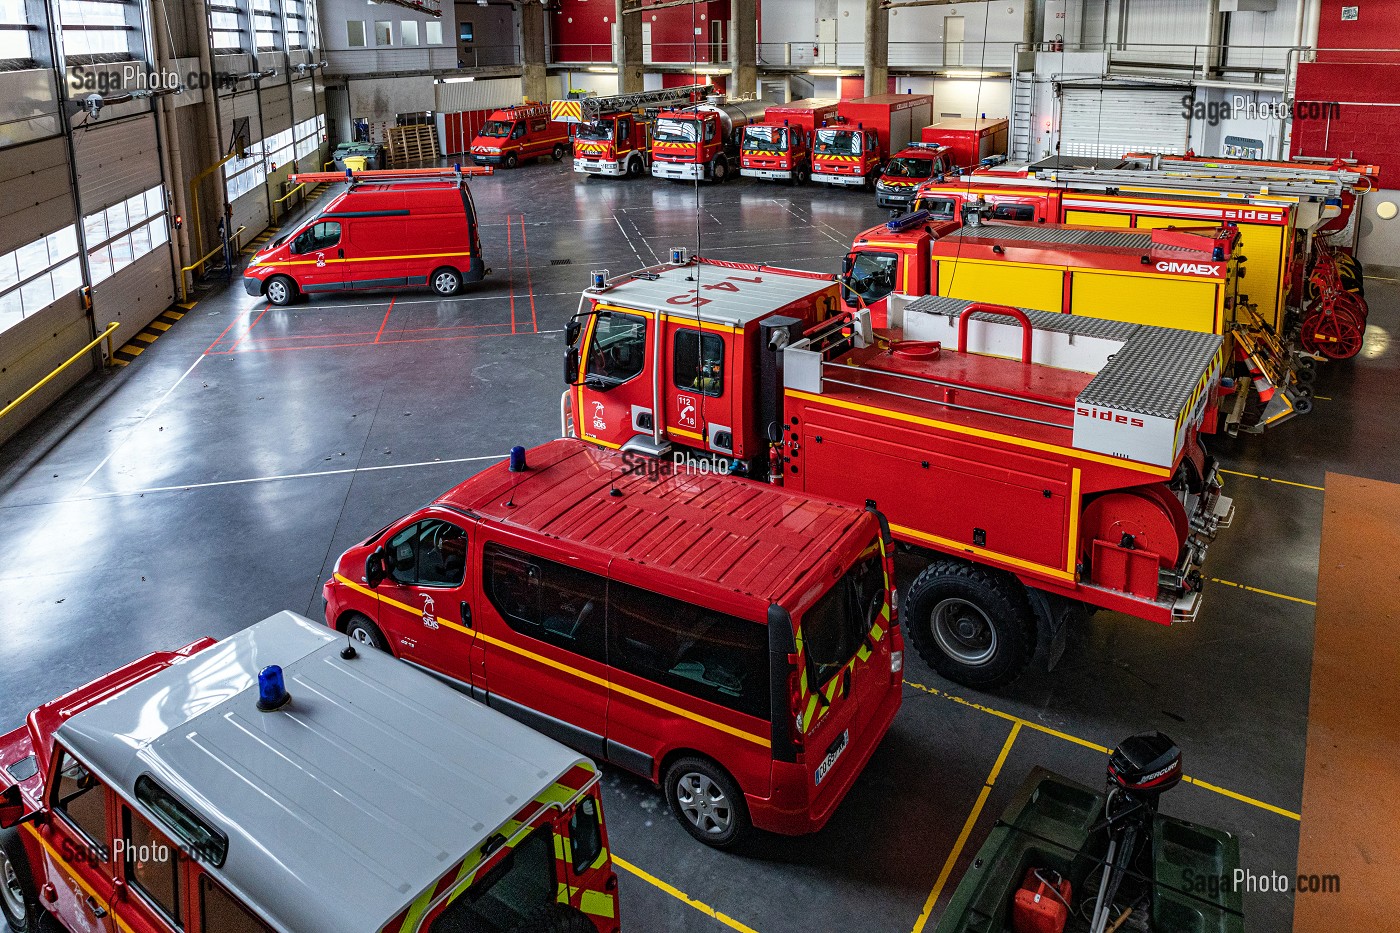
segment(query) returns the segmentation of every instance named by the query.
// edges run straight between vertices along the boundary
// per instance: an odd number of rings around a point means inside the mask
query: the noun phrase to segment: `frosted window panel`
[[[78,0],[60,0],[60,22],[66,26],[125,25],[125,11],[120,3],[97,2]]]
[[[159,185],[145,192],[145,199],[147,215],[152,216],[163,212],[165,208],[163,187]]]
[[[151,245],[149,231],[149,227],[143,226],[135,229],[131,232],[131,237],[133,252],[133,259],[138,259],[145,255],[151,251]]]
[[[75,227],[69,226],[47,236],[48,249],[50,262],[58,262],[75,255],[78,250],[76,231]]]
[[[168,241],[168,230],[165,216],[159,216],[150,223],[151,237],[153,246],[157,246],[162,245]]]
[[[107,238],[107,227],[104,213],[100,212],[84,218],[84,224],[85,238],[88,243],[99,243]]]
[[[126,202],[126,206],[129,222],[134,225],[146,219],[148,215],[146,209],[145,198],[143,193],[129,198]]]
[[[116,235],[129,228],[125,202],[106,208],[106,216],[109,235]]]
[[[110,254],[110,248],[105,246],[89,251],[89,268],[93,283],[96,284],[110,277],[112,273]]]
[[[59,266],[51,273],[54,292],[55,296],[62,296],[78,289],[81,285],[81,269],[77,259],[73,258]]]
[[[425,32],[426,44],[431,45],[441,45],[443,41],[442,23],[434,21],[425,24]]]
[[[50,276],[46,273],[27,283],[20,289],[26,315],[31,315],[53,303],[54,297]]]
[[[364,47],[366,44],[366,25],[365,21],[357,21],[351,20],[346,22],[347,32],[347,45],[350,47]]]
[[[0,330],[7,329],[23,318],[23,308],[22,297],[18,288],[0,295]]]
[[[0,292],[18,283],[18,270],[15,252],[0,255]]]
[[[41,239],[22,247],[16,251],[16,260],[20,278],[25,278],[49,267],[48,253],[46,240]]]
[[[113,273],[118,273],[131,264],[133,260],[133,251],[130,236],[122,236],[113,241],[110,245]]]
[[[418,21],[401,21],[401,44],[406,47],[415,47],[419,45]]]

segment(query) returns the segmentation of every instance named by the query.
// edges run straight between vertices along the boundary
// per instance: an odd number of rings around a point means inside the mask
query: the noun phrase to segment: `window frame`
[[[595,662],[606,664],[608,659],[606,625],[611,582],[603,575],[531,552],[509,543],[493,540],[485,542],[481,552],[481,575],[483,595],[496,613],[513,632]],[[536,618],[529,618],[514,611],[498,591],[497,563],[513,562],[525,566],[524,582],[527,589],[526,608],[532,608]],[[546,623],[551,616],[551,594],[570,593],[586,601],[578,610],[572,634],[550,628]]]
[[[186,912],[185,898],[188,882],[185,876],[184,865],[186,858],[179,846],[170,840],[157,823],[128,803],[122,803],[122,838],[127,842],[125,855],[122,860],[121,873],[126,885],[140,896],[150,909],[175,930],[185,930]],[[134,863],[134,850],[139,850],[133,839],[133,826],[138,818],[150,829],[153,839],[168,847],[171,855],[169,861],[173,890],[174,914],[164,905],[150,889],[137,878]]]
[[[201,933],[208,933],[219,930],[217,918],[212,924],[206,912],[208,901],[206,895],[211,890],[217,892],[243,914],[246,920],[260,928],[265,933],[274,933],[273,929],[253,913],[244,903],[234,896],[210,874],[201,870],[198,874],[198,879],[194,893],[196,897],[195,912],[199,916]]]
[[[63,746],[56,743],[53,756],[54,760],[53,779],[50,784],[51,790],[48,795],[50,810],[58,814],[61,821],[67,829],[88,845],[90,853],[96,854],[104,866],[112,863],[112,847],[93,838],[90,832],[69,813],[66,805],[79,794],[70,795],[67,799],[60,796],[65,762],[70,760],[84,769],[95,784],[81,792],[85,795],[95,790],[102,794],[105,825],[103,829],[104,836],[111,831],[113,796],[107,783],[79,758]]]
[[[595,313],[590,331],[583,373],[586,385],[592,388],[608,390],[624,384],[643,375],[646,371],[646,342],[649,328],[656,325],[655,318],[647,315],[613,310],[603,310]],[[619,317],[634,319],[641,322],[641,331],[637,338],[640,345],[639,362],[636,371],[624,377],[617,377],[604,372],[596,372],[593,368],[593,351],[598,345],[598,333],[604,315],[610,323]],[[590,378],[604,380],[601,384],[588,384]],[[602,351],[597,354],[602,357]]]
[[[674,331],[672,354],[672,379],[674,387],[684,391],[697,392],[709,398],[720,398],[724,395],[725,343],[721,334],[696,328],[680,327]],[[696,346],[698,360],[694,364],[694,385],[682,385],[680,380],[682,351],[681,339],[692,335],[698,338]],[[719,346],[717,365],[709,359],[704,346],[711,340]],[[704,367],[707,362],[717,366],[716,374],[713,378],[705,376]],[[706,382],[715,383],[707,387]]]

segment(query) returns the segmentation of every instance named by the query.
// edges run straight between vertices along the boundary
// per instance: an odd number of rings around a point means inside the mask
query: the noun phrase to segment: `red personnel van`
[[[550,155],[557,163],[569,152],[570,141],[567,124],[551,121],[549,104],[544,103],[529,103],[493,112],[472,141],[469,149],[475,163],[514,168],[523,160]]]
[[[323,211],[276,238],[252,257],[243,275],[247,294],[266,298],[275,305],[289,305],[305,295],[332,291],[426,286],[445,298],[457,293],[464,283],[480,281],[489,271],[482,257],[477,217],[469,189],[460,172],[441,170],[351,172],[349,188],[332,199]]]
[[[888,729],[900,704],[903,643],[894,614],[891,538],[880,513],[812,498],[715,472],[709,462],[640,460],[573,439],[563,438],[489,468],[343,553],[324,588],[327,624],[363,644],[388,651],[552,737],[659,783],[675,816],[692,836],[715,847],[732,847],[756,828],[786,834],[813,833],[825,824]]]

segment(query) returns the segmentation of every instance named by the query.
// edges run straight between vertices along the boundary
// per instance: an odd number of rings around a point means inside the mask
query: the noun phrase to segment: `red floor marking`
[[[304,346],[266,347],[255,345],[246,347],[242,352],[246,353],[263,352],[294,352],[307,350],[345,348],[367,346],[387,346],[399,343],[410,343],[444,341],[467,339],[479,339],[494,336],[507,336],[512,334],[503,332],[496,334],[485,333],[479,334],[463,334],[407,339],[393,339],[376,344],[373,340],[349,343]],[[492,325],[481,325],[503,328],[508,326],[504,323]]]
[[[531,310],[532,332],[538,332],[532,276],[530,268],[524,216],[522,213],[520,219],[522,234],[522,244],[524,248],[524,258],[527,274],[527,279]]]
[[[390,315],[397,296],[391,296],[391,300],[387,309],[378,332],[373,343],[379,343]]]
[[[511,332],[515,334],[515,303],[513,273],[513,256],[510,215],[506,214],[508,258],[508,278],[510,298]]]
[[[238,339],[234,343],[229,350],[223,352],[229,354],[236,352],[238,346],[251,332],[256,325],[266,313],[272,305],[268,305],[262,310]]]
[[[214,342],[209,347],[205,352],[206,356],[222,341],[229,331],[238,321],[236,317],[224,330]],[[264,311],[268,310],[265,306]]]

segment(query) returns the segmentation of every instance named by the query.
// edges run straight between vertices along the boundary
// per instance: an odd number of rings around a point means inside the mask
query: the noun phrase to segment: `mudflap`
[[[1053,671],[1065,654],[1070,638],[1081,635],[1088,621],[1089,614],[1084,603],[1029,587],[1026,593],[1037,620],[1037,643],[1034,656],[1047,672]]]
[[[464,282],[469,283],[481,281],[492,271],[487,267],[480,256],[471,256],[469,260],[467,268],[462,270],[463,278]]]

